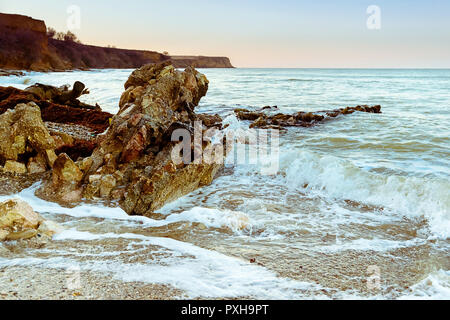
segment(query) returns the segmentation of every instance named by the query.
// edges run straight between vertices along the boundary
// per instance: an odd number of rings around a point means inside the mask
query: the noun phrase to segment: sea
[[[277,106],[279,112],[318,111],[361,105],[381,105],[382,114],[356,112],[350,115],[344,115],[308,128],[289,128],[279,135],[278,167],[274,174],[263,174],[257,164],[227,164],[223,172],[213,182],[163,207],[154,218],[128,216],[122,209],[96,204],[82,204],[74,208],[64,208],[37,198],[34,194],[37,184],[14,195],[0,197],[2,201],[12,197],[23,199],[46,218],[58,221],[66,230],[55,237],[52,243],[42,248],[31,248],[12,257],[0,257],[0,267],[25,266],[66,270],[72,268],[104,274],[119,281],[168,285],[182,292],[174,298],[313,299],[450,299],[450,70],[406,69],[237,69],[199,69],[210,81],[208,93],[200,102],[196,112],[219,114],[230,127],[246,130],[250,123],[236,119],[233,108],[257,109],[266,106]],[[37,82],[59,86],[81,80],[91,92],[80,100],[93,104],[98,103],[104,111],[116,113],[123,86],[132,70],[99,70],[46,73],[28,72],[22,77],[0,77],[0,86],[13,86],[22,89]]]

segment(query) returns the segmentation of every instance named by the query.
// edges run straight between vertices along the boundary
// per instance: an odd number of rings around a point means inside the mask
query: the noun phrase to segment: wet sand
[[[0,300],[89,300],[93,299],[98,300],[160,300],[175,299],[183,294],[181,291],[165,285],[149,284],[134,282],[123,282],[112,278],[102,274],[96,274],[92,272],[81,271],[78,278],[74,273],[65,270],[30,267],[15,266],[0,268]],[[79,286],[76,284],[79,278]]]

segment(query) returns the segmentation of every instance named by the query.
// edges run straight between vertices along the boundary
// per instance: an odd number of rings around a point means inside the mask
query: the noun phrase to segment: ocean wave
[[[338,200],[352,200],[367,204],[383,207],[407,216],[418,217],[423,216],[428,220],[431,230],[435,236],[446,238],[450,237],[450,181],[436,178],[426,178],[410,176],[385,175],[368,172],[349,161],[329,155],[320,155],[307,150],[295,150],[283,153],[280,158],[280,172],[284,177],[286,183],[289,188],[297,188],[311,192],[319,192]]]

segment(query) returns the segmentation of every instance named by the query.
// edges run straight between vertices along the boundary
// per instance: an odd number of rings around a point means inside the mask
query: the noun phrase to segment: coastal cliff
[[[184,68],[188,66],[193,66],[199,68],[233,68],[228,58],[224,57],[184,56],[171,56],[153,51],[122,49],[87,45],[71,41],[65,41],[48,38],[46,25],[44,21],[21,15],[0,13],[0,68],[16,70],[51,71],[99,68],[136,68],[149,63],[157,63],[169,60],[178,68]]]

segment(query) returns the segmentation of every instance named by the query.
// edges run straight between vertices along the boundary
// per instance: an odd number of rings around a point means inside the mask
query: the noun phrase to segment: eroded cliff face
[[[45,22],[21,15],[4,14],[0,13],[0,68],[41,71],[100,68],[138,68],[146,64],[173,60],[174,67],[183,68],[190,66],[201,68],[231,68],[232,66],[228,58],[224,57],[210,57],[170,56],[152,51],[120,49],[86,45],[70,41],[63,41],[47,38]]]
[[[44,21],[33,19],[27,16],[7,14],[0,13],[0,67],[6,69],[22,69],[42,71],[51,68],[50,57],[48,49],[48,39],[46,35],[46,26]]]
[[[225,57],[217,57],[195,56],[170,56],[171,59],[174,66],[178,68],[183,68],[187,66],[191,66],[197,68],[234,68],[230,62],[229,58]]]

